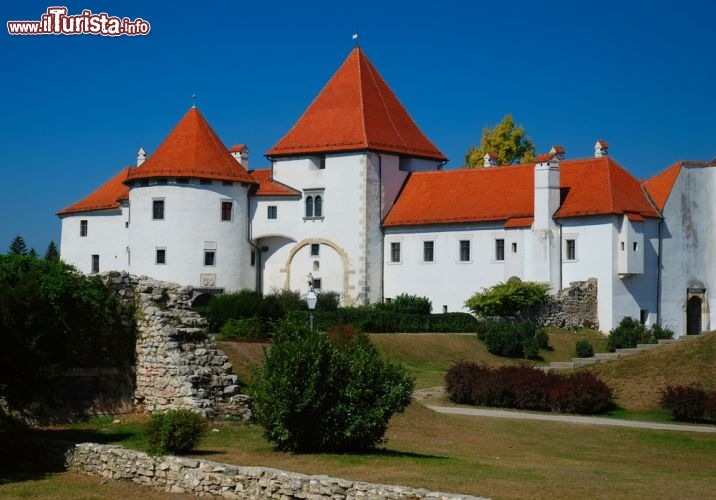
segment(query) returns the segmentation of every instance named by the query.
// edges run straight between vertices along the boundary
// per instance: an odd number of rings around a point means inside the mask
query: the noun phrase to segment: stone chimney
[[[483,163],[483,167],[487,168],[497,166],[499,165],[497,154],[489,152],[488,152],[484,154]]]
[[[561,146],[555,145],[556,146],[552,146],[551,151],[550,149],[549,154],[556,156],[560,161],[565,159],[566,152],[565,148]]]
[[[235,159],[247,170],[249,170],[249,151],[246,145],[242,144],[238,144],[231,147],[230,152]]]
[[[140,147],[137,153],[137,167],[141,166],[144,162],[146,159],[147,155],[143,147]]]
[[[602,140],[598,140],[594,146],[595,154],[594,153],[595,158],[600,158],[608,156],[608,144],[606,141]]]

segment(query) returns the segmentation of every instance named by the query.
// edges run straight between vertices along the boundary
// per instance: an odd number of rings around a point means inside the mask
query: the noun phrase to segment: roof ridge
[[[373,82],[375,88],[379,96],[385,112],[388,118],[392,128],[398,137],[403,147],[407,147],[406,142],[400,133],[400,132],[396,126],[392,115],[389,110],[384,97],[378,84],[371,68],[371,64],[368,64],[368,71],[371,78]],[[364,101],[365,97],[361,91],[362,102]],[[362,66],[359,64],[359,72]],[[370,62],[366,60],[366,64]],[[358,55],[362,55],[362,51],[361,53]],[[366,138],[367,140],[367,133]],[[360,64],[360,58],[359,61]],[[362,86],[362,80],[361,83]]]

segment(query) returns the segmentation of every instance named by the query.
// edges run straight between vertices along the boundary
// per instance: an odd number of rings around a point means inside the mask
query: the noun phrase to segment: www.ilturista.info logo
[[[67,15],[68,9],[64,7],[49,7],[46,13],[42,15],[40,21],[7,21],[9,35],[42,35],[53,34],[58,35],[63,34],[67,35],[86,34],[109,36],[117,36],[126,35],[131,36],[148,34],[151,28],[150,23],[140,18],[133,21],[126,17],[121,19],[115,16],[110,16],[106,13],[94,14],[89,10],[83,10],[81,15]]]

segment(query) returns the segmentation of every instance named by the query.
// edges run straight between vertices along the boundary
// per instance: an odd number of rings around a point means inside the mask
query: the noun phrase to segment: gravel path
[[[559,414],[546,414],[478,408],[446,407],[426,405],[429,409],[440,413],[489,417],[562,422],[589,425],[602,425],[649,429],[678,431],[712,433],[716,433],[716,426],[671,424],[613,419],[607,418]]]

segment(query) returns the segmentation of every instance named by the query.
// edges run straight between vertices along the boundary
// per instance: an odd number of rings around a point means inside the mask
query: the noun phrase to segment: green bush
[[[518,323],[513,323],[503,320],[490,320],[480,323],[477,335],[480,340],[484,342],[489,352],[501,356],[516,358],[540,359],[539,349],[548,347],[548,337],[545,331],[536,327],[531,321],[525,321]]]
[[[333,311],[337,310],[340,304],[340,293],[333,291],[320,291],[317,295],[316,309],[326,311]]]
[[[58,260],[43,260],[27,255],[0,255],[0,392],[14,408],[43,399],[68,367],[129,366],[134,364],[135,336],[132,312],[122,304],[117,294],[105,287],[99,276],[85,277],[70,266]]]
[[[258,313],[261,301],[261,296],[257,292],[250,290],[242,290],[238,292],[225,294],[212,297],[209,301],[206,310],[206,318],[209,324],[211,331],[218,332],[228,320],[254,316]]]
[[[657,343],[661,339],[669,339],[673,337],[673,331],[655,324],[648,329],[634,318],[628,317],[624,317],[616,328],[611,330],[607,345],[608,351],[613,352],[617,349],[624,348],[631,348],[635,347],[640,343]]]
[[[283,321],[275,325],[273,347],[267,352],[264,365],[256,374],[250,389],[255,418],[264,428],[264,436],[280,450],[295,452],[334,451],[354,451],[370,449],[382,442],[389,420],[394,413],[401,412],[410,404],[414,382],[403,367],[382,359],[365,334],[345,328],[328,336],[307,329],[305,323],[295,324],[289,321]]]
[[[588,339],[580,339],[576,341],[575,349],[576,357],[583,358],[589,358],[594,356],[594,349],[591,343]]]
[[[176,454],[189,452],[198,444],[206,428],[205,419],[200,415],[184,408],[176,410],[170,410],[164,413],[154,413],[145,426],[144,432],[149,448],[149,452],[154,455]]]
[[[432,309],[432,303],[428,298],[415,295],[405,294],[399,294],[389,302],[386,302],[378,305],[379,308],[396,313],[411,314],[418,314],[427,315],[431,313]]]
[[[468,332],[473,333],[477,331],[478,321],[469,313],[419,314],[394,313],[374,306],[354,307],[340,308],[334,311],[321,311],[317,310],[313,311],[315,329],[323,331],[334,325],[353,325],[367,333],[427,333],[431,332],[442,333]],[[288,314],[286,318],[296,323],[308,323],[309,315],[308,311],[295,311]]]
[[[265,328],[261,318],[255,316],[249,318],[231,319],[226,322],[222,327],[219,334],[217,335],[217,339],[222,340],[254,340],[265,339],[267,336]]]
[[[465,303],[466,307],[480,317],[486,318],[491,317],[513,317],[531,313],[538,307],[549,300],[548,291],[550,287],[547,283],[526,282],[515,280],[511,280],[505,283],[499,283],[472,296]]]

